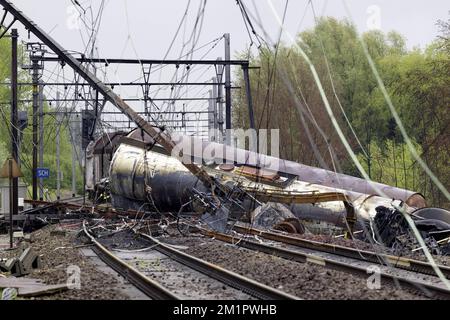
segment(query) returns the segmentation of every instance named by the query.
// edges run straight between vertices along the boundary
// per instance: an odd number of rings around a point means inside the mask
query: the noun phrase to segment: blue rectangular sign
[[[37,168],[37,171],[36,172],[37,178],[49,178],[50,174],[50,172],[48,168]]]

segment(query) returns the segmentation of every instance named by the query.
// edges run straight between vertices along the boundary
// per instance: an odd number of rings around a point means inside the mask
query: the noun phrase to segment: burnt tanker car
[[[211,142],[206,142],[193,137],[171,136],[176,140],[186,139],[175,157],[170,155],[146,134],[137,129],[117,140],[109,167],[109,186],[113,206],[123,209],[146,210],[156,209],[161,212],[178,212],[181,208],[192,210],[192,206],[186,206],[192,198],[194,192],[208,192],[200,181],[185,168],[181,161],[191,161],[203,165],[209,175],[225,183],[238,183],[248,190],[259,192],[280,192],[291,194],[308,192],[322,194],[337,193],[344,194],[351,202],[358,221],[367,222],[379,220],[379,225],[394,225],[388,221],[395,218],[386,212],[395,213],[400,206],[417,221],[415,225],[428,232],[436,232],[436,239],[441,240],[450,236],[450,213],[443,209],[427,208],[425,198],[419,193],[390,186],[289,161]],[[290,210],[297,218],[324,221],[343,227],[349,210],[341,200],[313,203],[294,203],[289,205]],[[249,205],[248,210],[255,208]]]

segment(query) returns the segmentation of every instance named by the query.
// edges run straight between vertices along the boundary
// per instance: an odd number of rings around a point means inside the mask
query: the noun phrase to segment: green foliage
[[[412,189],[425,194],[430,204],[448,206],[440,193],[412,158],[368,63],[355,26],[347,21],[330,18],[320,18],[315,27],[298,35],[297,42],[309,56],[317,71],[334,114],[359,159],[375,180]],[[449,111],[450,101],[450,56],[449,47],[450,22],[440,22],[442,35],[425,50],[407,50],[404,37],[393,31],[386,34],[379,31],[372,31],[361,34],[382,78],[395,107],[417,151],[446,187],[450,186],[449,160],[450,152]],[[356,176],[358,172],[343,147],[326,112],[315,81],[308,66],[295,47],[281,44],[277,49],[263,49],[251,62],[261,68],[251,73],[251,83],[256,123],[261,128],[279,128],[282,143],[280,152],[282,157],[307,164],[339,170]],[[248,127],[248,114],[245,96],[241,94],[234,97],[234,125],[240,127]],[[399,173],[388,168],[389,164],[395,160]],[[238,76],[238,84],[243,87],[242,78]],[[317,153],[324,159],[318,160]],[[358,139],[353,135],[352,127]],[[404,172],[405,165],[409,172]]]
[[[396,143],[395,140],[388,140],[380,147],[376,141],[373,141],[370,146],[371,159],[370,166],[363,155],[359,153],[358,158],[366,171],[370,171],[372,179],[378,182],[407,189],[413,189],[418,186],[420,177],[418,173],[418,170],[415,165],[415,161],[408,151],[408,147],[403,143]],[[421,152],[421,146],[414,142],[414,146],[419,153]]]
[[[3,164],[7,158],[9,152],[4,142],[0,140],[0,165],[4,165]]]
[[[50,168],[51,175],[49,179],[44,179],[44,187],[48,189],[51,194],[56,188],[56,146],[55,142],[56,138],[57,123],[55,118],[47,115],[44,119],[44,166]],[[32,163],[32,108],[31,104],[19,104],[19,109],[28,111],[28,126],[23,132],[23,137],[20,149],[21,167],[24,176],[23,180],[30,186],[33,178],[31,173]],[[63,189],[71,190],[71,172],[72,150],[67,122],[66,119],[60,130],[60,155],[61,171],[64,173],[61,185]],[[0,105],[0,139],[0,164],[10,155],[11,146],[10,137],[10,105]],[[0,41],[0,82],[9,82],[11,71],[11,42],[9,38],[2,38]],[[4,86],[0,86],[0,102],[10,101],[11,97],[10,87]],[[19,91],[19,99],[27,98],[31,98],[31,87],[21,87]],[[82,191],[83,176],[81,168],[77,164],[77,190]],[[19,67],[19,82],[31,82],[30,78],[27,72],[23,70]],[[51,111],[53,108],[44,103],[44,111]],[[19,46],[19,53],[24,49]]]

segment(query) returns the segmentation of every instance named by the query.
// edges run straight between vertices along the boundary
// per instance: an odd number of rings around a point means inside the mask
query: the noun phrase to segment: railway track
[[[300,298],[268,286],[256,281],[240,275],[236,273],[188,254],[176,249],[169,245],[163,243],[147,234],[137,232],[138,235],[148,240],[155,245],[154,249],[163,254],[180,263],[219,281],[224,283],[231,287],[242,291],[256,298],[264,300],[299,300]]]
[[[375,264],[386,265],[399,269],[431,276],[435,276],[433,267],[426,262],[383,254],[336,245],[298,238],[284,234],[236,225],[233,229],[243,235],[256,235],[263,239],[279,242],[284,248],[265,244],[238,237],[200,229],[204,235],[249,249],[280,257],[284,259],[299,262],[309,262],[329,268],[367,277],[367,266],[357,265],[347,262],[343,259],[336,259],[337,256]],[[187,254],[146,234],[138,233],[142,237],[154,244],[155,250],[177,262],[225,284],[259,299],[299,299],[293,296],[250,279]],[[91,235],[84,224],[85,232],[94,244],[94,250],[102,260],[126,278],[134,285],[153,299],[175,299],[180,298],[158,282],[150,279],[140,271],[130,266],[111,252]],[[437,284],[438,278],[434,281],[416,281],[412,278],[393,273],[389,272],[380,272],[381,279],[393,283],[397,283],[417,291],[425,292],[428,297],[450,298],[450,290]],[[450,276],[450,268],[446,266],[438,266],[448,279]],[[296,248],[307,249],[305,253]],[[319,254],[319,252],[330,255]],[[68,204],[69,207],[75,204]]]
[[[397,268],[428,275],[435,276],[435,271],[433,267],[430,263],[413,259],[358,249],[327,243],[304,239],[275,232],[267,231],[240,225],[235,225],[233,229],[238,233],[245,234],[256,235],[261,238],[282,243],[296,247],[319,251],[367,262],[378,264],[382,264]],[[62,206],[74,210],[89,207],[93,205],[87,205],[77,204],[76,202],[82,200],[82,197],[76,197],[55,202],[39,201],[32,201],[26,200],[27,203],[41,206],[43,207],[32,209],[37,212],[55,206]],[[131,214],[135,216],[135,212],[123,212],[119,210],[112,211],[105,208],[94,206],[94,211],[106,214],[119,214],[126,216]],[[438,267],[447,278],[450,279],[450,266],[438,265]]]
[[[427,275],[436,276],[433,266],[430,263],[413,259],[368,251],[327,243],[304,239],[279,233],[235,225],[233,229],[237,232],[243,234],[255,235],[261,238],[301,248],[324,252],[340,256],[377,264],[382,264],[397,268]],[[450,267],[442,265],[437,266],[448,279],[450,279]]]
[[[175,261],[191,269],[201,273],[224,284],[247,294],[252,297],[265,300],[298,300],[299,298],[240,275],[182,252],[169,246],[150,236],[142,233],[136,234],[153,244],[153,249]],[[151,279],[146,275],[112,253],[89,233],[86,223],[84,221],[83,226],[85,234],[89,237],[94,246],[93,250],[104,262],[128,280],[147,295],[153,299],[179,299],[181,298],[159,283]]]
[[[149,278],[142,273],[114,255],[105,247],[96,240],[89,232],[86,225],[86,222],[83,222],[83,226],[84,232],[93,244],[93,251],[98,255],[100,259],[117,272],[152,299],[159,300],[178,300],[178,297],[155,281]]]
[[[364,277],[368,277],[367,268],[363,266],[324,257],[312,254],[284,248],[277,247],[229,235],[199,228],[199,231],[205,236],[219,240],[228,243],[237,245],[244,248],[272,255],[289,260],[303,263],[307,262],[316,264],[328,268],[356,274]],[[450,290],[442,286],[427,282],[414,280],[401,276],[380,271],[381,280],[407,287],[428,297],[433,298],[450,299]]]
[[[129,210],[125,211],[113,208],[109,206],[100,204],[94,204],[88,200],[84,205],[83,202],[83,197],[75,197],[52,202],[51,201],[31,200],[25,200],[26,203],[37,207],[24,213],[37,213],[44,210],[44,209],[53,207],[56,208],[62,208],[70,210],[85,210],[91,213],[95,213],[107,218],[111,218],[119,216],[127,217],[130,216],[136,218],[141,218],[144,214],[135,210]]]

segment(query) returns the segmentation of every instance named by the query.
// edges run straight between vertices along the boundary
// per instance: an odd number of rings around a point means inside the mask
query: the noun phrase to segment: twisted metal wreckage
[[[450,213],[442,209],[426,207],[425,197],[417,193],[357,178],[211,142],[204,142],[170,133],[163,127],[152,126],[74,57],[8,1],[0,0],[5,12],[11,14],[56,54],[61,60],[72,68],[108,101],[114,105],[130,119],[136,123],[139,129],[122,138],[111,162],[108,182],[114,207],[143,209],[146,203],[152,204],[149,209],[165,212],[177,211],[179,215],[193,211],[213,228],[223,231],[229,230],[233,222],[243,219],[270,227],[277,224],[287,231],[303,232],[304,228],[299,219],[324,221],[345,228],[350,236],[362,229],[370,231],[362,233],[389,247],[407,246],[414,238],[402,213],[398,208],[412,217],[427,244],[437,254],[450,254]],[[177,144],[182,139],[188,139],[188,148],[178,149]],[[212,149],[217,151],[207,160],[200,156]],[[200,152],[193,152],[193,145],[200,146]],[[95,166],[87,162],[87,170]]]
[[[437,254],[448,254],[448,238],[450,234],[450,216],[447,210],[427,207],[423,196],[415,192],[372,182],[350,176],[312,167],[289,161],[191,137],[172,134],[172,139],[179,142],[180,147],[171,155],[148,135],[137,129],[117,140],[117,146],[109,164],[109,179],[99,182],[103,189],[107,188],[112,198],[112,203],[116,208],[165,212],[178,212],[178,216],[192,216],[192,211],[215,230],[228,231],[236,221],[241,220],[268,228],[276,227],[285,231],[302,233],[306,230],[304,224],[312,220],[324,222],[328,225],[354,233],[364,229],[369,232],[360,233],[363,239],[369,235],[376,241],[394,249],[411,249],[418,246],[401,212],[396,208],[400,207],[412,217],[430,248]],[[198,163],[214,182],[213,187],[208,187],[184,167],[184,163]],[[92,170],[95,165],[95,157],[89,157],[87,166]],[[226,192],[217,194],[214,188],[218,185]],[[380,190],[389,198],[380,196]]]

